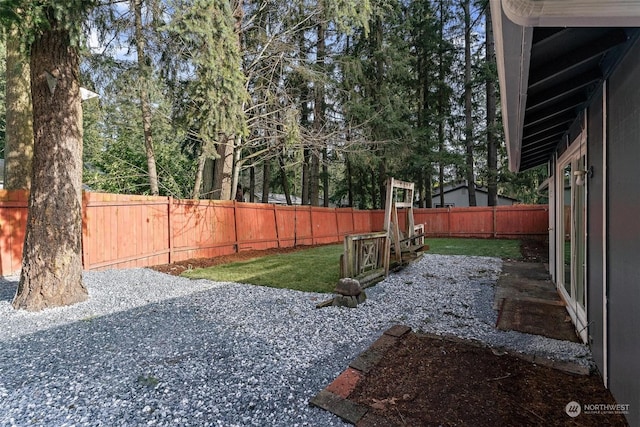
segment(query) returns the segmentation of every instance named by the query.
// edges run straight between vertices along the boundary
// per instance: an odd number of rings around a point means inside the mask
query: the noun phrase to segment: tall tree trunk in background
[[[142,0],[134,0],[135,30],[139,76],[139,90],[145,149],[147,160],[148,175],[151,195],[159,195],[158,179],[156,167],[155,154],[153,146],[151,123],[152,116],[149,95],[148,91],[150,68],[148,64],[149,59],[145,56],[145,49],[146,41],[143,33],[142,12]]]
[[[496,104],[495,77],[493,71],[495,68],[495,52],[490,8],[488,6],[485,11],[486,21],[485,25],[486,31],[486,64],[487,70],[486,83],[487,145],[488,193],[488,206],[497,206],[497,179],[498,175],[497,164],[497,143],[495,130],[496,122]]]
[[[261,203],[268,203],[269,199],[270,187],[271,171],[271,167],[270,160],[266,159],[263,165],[263,175],[262,192],[262,196]]]
[[[237,178],[234,177],[235,152],[240,146],[242,140],[240,135],[228,135],[218,146],[218,153],[220,157],[216,159],[214,183],[214,189],[219,190],[219,200],[231,200],[234,198],[237,185]],[[230,0],[230,5],[234,22],[234,32],[236,36],[238,51],[241,52],[242,24],[242,20],[244,15],[243,4],[243,0]],[[236,181],[236,185],[234,187],[234,181]]]
[[[375,73],[375,86],[373,89],[372,97],[378,113],[381,113],[382,103],[380,89],[384,83],[385,68],[384,59],[382,54],[383,44],[383,25],[381,16],[376,16],[373,27],[372,42],[374,43],[372,51],[374,53]],[[384,209],[385,205],[386,191],[386,154],[383,146],[377,150],[379,159],[377,181],[379,201],[379,207]],[[374,130],[374,140],[380,140],[380,131]],[[374,208],[376,202],[373,200]],[[372,185],[376,185],[375,181]]]
[[[426,129],[431,126],[429,114],[430,106],[431,92],[429,76],[425,59],[423,52],[418,58],[418,70],[420,83],[419,90],[421,101],[418,108],[419,126],[422,129]],[[417,190],[419,197],[420,208],[426,207],[431,208],[432,192],[431,186],[426,184],[426,182],[431,182],[431,176],[433,172],[432,164],[430,159],[431,153],[431,148],[429,143],[428,150],[429,154],[427,154],[429,160],[426,165],[422,167],[418,173],[417,182]]]
[[[387,176],[386,165],[382,158],[378,166],[378,184],[379,206],[380,209],[385,209],[386,203],[386,174]]]
[[[232,193],[231,188],[233,164],[233,143],[230,139],[224,140],[224,139],[217,144],[217,150],[218,156],[215,161],[213,180],[213,199],[220,200],[230,200]]]
[[[445,136],[445,87],[444,64],[444,2],[439,2],[439,36],[438,57],[439,61],[438,92],[438,155],[439,159],[438,174],[439,196],[439,206],[445,208],[445,200],[444,189],[445,185],[444,178],[444,172]]]
[[[206,153],[203,152],[201,155],[204,159],[199,159],[199,161],[203,160],[202,182],[201,193],[202,197],[206,199],[214,199],[214,176],[216,164],[215,159],[211,158],[211,154],[212,146],[206,150]]]
[[[319,142],[322,139],[320,135],[322,134],[325,123],[325,109],[326,111],[324,82],[316,80],[314,83],[314,117],[313,121],[314,129]],[[320,188],[320,160],[323,147],[317,146],[312,151],[311,155],[309,192],[310,198],[310,204],[313,206],[319,206]],[[324,14],[320,14],[320,21],[317,25],[316,29],[317,33],[316,64],[319,75],[324,75],[326,50],[325,29]]]
[[[421,199],[423,202],[421,207],[426,208],[432,208],[432,199],[433,197],[431,183],[431,178],[433,171],[431,167],[427,167],[428,172],[421,174],[420,181],[422,182],[423,192],[421,195]]]
[[[79,56],[77,50],[70,47],[69,31],[57,27],[56,22],[51,22],[50,27],[42,32],[32,44],[30,61],[31,71],[34,135],[34,153],[29,208],[23,254],[21,277],[13,303],[13,307],[29,310],[40,310],[47,307],[67,305],[87,299],[87,291],[82,282],[82,112],[78,78],[79,72]],[[58,82],[52,91],[47,82],[47,72]]]
[[[347,154],[346,161],[346,175],[347,181],[348,203],[348,207],[354,207],[353,186],[353,179],[352,164],[348,155]]]
[[[310,151],[307,147],[303,151],[302,177],[302,182],[301,201],[302,205],[306,205],[310,204],[309,188],[310,176]]]
[[[376,204],[378,200],[377,195],[376,188],[377,190],[377,182],[375,170],[372,167],[370,170],[370,195],[371,199],[372,207],[374,210],[376,208]]]
[[[310,149],[306,143],[303,152],[302,177],[301,188],[301,205],[310,205],[310,190],[311,158],[312,154]],[[309,105],[310,97],[310,91],[307,79],[303,77],[300,88],[300,124],[303,128],[309,126],[311,113]],[[305,58],[308,54],[306,46],[306,40],[304,36],[304,32],[300,32],[298,40],[298,45],[300,58]],[[299,6],[299,16],[305,16],[302,1]]]
[[[329,200],[330,196],[329,191],[329,176],[328,163],[329,165],[328,150],[326,146],[324,146],[322,154],[322,172],[323,194],[323,207],[329,207]]]
[[[473,147],[474,149],[473,132],[472,101],[471,61],[471,27],[470,0],[464,0],[463,3],[465,27],[465,44],[464,48],[465,66],[464,82],[465,88],[465,132],[466,154],[466,177],[468,188],[469,206],[476,206],[474,163]]]
[[[8,190],[29,189],[31,183],[33,152],[34,138],[33,131],[31,91],[30,86],[30,69],[28,60],[21,51],[19,37],[14,29],[9,29],[7,33],[6,54],[6,91],[5,95],[6,113],[5,155],[4,176],[4,188]]]
[[[249,170],[249,187],[250,189],[249,202],[254,203],[255,201],[255,166],[252,165]]]
[[[284,159],[282,155],[279,155],[278,157],[280,172],[281,182],[287,205],[292,205],[292,203],[289,185],[288,178],[286,172]]]
[[[318,154],[316,150],[311,150],[311,155],[309,169],[310,169],[309,176],[309,204],[312,206],[319,206],[319,175],[320,160]]]
[[[191,196],[192,199],[197,200],[201,197],[201,189],[203,185],[204,173],[205,168],[207,159],[205,154],[202,151],[198,157],[197,168],[195,178],[194,185]]]

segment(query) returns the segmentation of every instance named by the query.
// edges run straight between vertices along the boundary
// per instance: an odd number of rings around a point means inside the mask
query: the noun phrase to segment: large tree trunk
[[[201,197],[205,199],[214,199],[214,182],[215,164],[216,166],[215,158],[211,158],[209,153],[209,155],[205,155],[205,158],[203,166],[202,179],[202,187]],[[211,149],[207,150],[208,153]]]
[[[233,167],[233,143],[225,140],[218,144],[217,149],[218,156],[215,161],[213,183],[213,199],[222,200],[231,200],[232,191],[231,190]]]
[[[474,163],[473,146],[473,131],[472,100],[471,63],[471,27],[470,0],[464,0],[463,4],[465,24],[465,45],[464,49],[465,53],[465,129],[466,157],[466,178],[468,186],[468,190],[469,206],[476,206]]]
[[[29,189],[31,182],[33,150],[33,135],[32,106],[30,88],[30,70],[28,61],[21,52],[19,37],[14,30],[9,30],[7,39],[6,52],[6,94],[5,98],[6,108],[5,164],[4,169],[4,188],[8,190]]]
[[[152,116],[148,91],[149,77],[149,68],[147,64],[147,58],[145,54],[145,40],[143,32],[142,13],[142,0],[135,0],[134,4],[135,20],[135,34],[137,50],[137,57],[139,73],[139,90],[145,149],[147,159],[148,175],[151,195],[159,195],[158,179],[156,167],[155,154],[153,144],[151,126],[151,120]]]
[[[53,25],[34,41],[31,51],[31,72],[34,125],[34,147],[33,170],[21,275],[17,293],[13,301],[13,307],[30,310],[38,310],[48,307],[67,305],[86,300],[88,293],[82,282],[82,113],[78,79],[79,71],[79,59],[77,50],[70,48],[69,32]],[[58,82],[53,90],[48,83],[47,74]]]
[[[195,200],[200,199],[203,182],[205,166],[207,159],[205,153],[202,151],[198,157],[197,167],[194,184],[191,197]]]
[[[487,7],[485,12],[486,20],[486,59],[488,72],[486,78],[487,140],[487,158],[488,180],[488,206],[497,206],[497,179],[498,175],[497,166],[497,140],[495,131],[496,113],[496,98],[495,83],[493,71],[495,66],[495,60],[494,44],[490,9]]]

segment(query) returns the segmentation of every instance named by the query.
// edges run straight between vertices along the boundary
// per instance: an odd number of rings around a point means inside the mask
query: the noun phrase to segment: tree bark
[[[310,203],[313,206],[319,206],[320,188],[320,163],[322,147],[319,146],[321,142],[318,142],[316,147],[311,152],[310,175],[309,189]],[[318,141],[322,140],[321,136],[325,123],[325,112],[326,108],[325,101],[325,92],[323,82],[315,80],[314,85],[314,115],[313,122],[314,128]],[[321,13],[320,20],[316,27],[317,40],[316,55],[316,65],[320,73],[324,75],[325,67],[326,46],[325,33],[325,25],[324,18]]]
[[[290,191],[288,179],[286,172],[284,159],[282,155],[278,155],[278,159],[280,170],[280,174],[281,182],[287,205],[292,205],[292,201]]]
[[[145,149],[147,159],[148,175],[151,195],[159,195],[158,179],[156,167],[155,154],[153,144],[151,125],[152,114],[150,105],[149,94],[147,89],[149,82],[149,67],[147,64],[148,59],[145,54],[145,40],[143,32],[142,13],[142,0],[134,0],[135,27],[135,33],[139,74],[139,91],[142,119]]]
[[[208,199],[214,199],[214,179],[215,169],[216,165],[215,158],[211,158],[211,151],[214,148],[208,148],[206,153],[210,153],[204,155],[205,159],[203,165],[201,194],[203,198]]]
[[[231,200],[232,191],[231,190],[233,163],[233,143],[230,143],[227,139],[218,144],[217,149],[218,156],[215,160],[213,186],[213,199],[222,200]]]
[[[465,58],[465,131],[466,157],[466,178],[468,186],[468,190],[469,206],[476,206],[474,163],[473,145],[473,128],[472,105],[471,63],[471,29],[470,0],[464,0],[463,3],[465,26],[465,44],[464,48]]]
[[[329,159],[328,150],[326,146],[323,149],[322,157],[323,155],[322,170],[323,196],[323,207],[329,207],[329,201],[330,197],[329,188],[329,171],[328,167],[329,163]]]
[[[21,51],[19,38],[14,28],[8,31],[6,47],[6,92],[5,96],[6,112],[5,157],[4,176],[4,188],[10,190],[29,189],[31,184],[34,137],[33,133],[32,106],[30,88],[30,69],[28,60]]]
[[[262,196],[261,203],[268,203],[269,199],[270,187],[271,171],[271,167],[270,162],[268,159],[264,161],[263,168],[263,179],[262,192]]]
[[[445,207],[444,185],[445,187],[444,170],[445,138],[445,130],[444,126],[445,122],[445,88],[444,63],[444,2],[440,2],[439,7],[439,43],[438,56],[439,60],[438,109],[438,155],[439,159],[438,172],[439,198],[439,204],[441,208]]]
[[[249,180],[250,195],[249,196],[249,202],[254,203],[255,201],[255,166],[252,165],[249,170],[250,175]]]
[[[486,64],[487,70],[486,83],[487,145],[488,192],[488,206],[497,206],[497,179],[498,175],[497,164],[497,140],[495,131],[496,119],[496,97],[494,73],[493,72],[495,65],[495,53],[490,9],[488,6],[485,11],[486,21]]]
[[[352,164],[350,160],[349,156],[347,156],[346,161],[347,186],[348,202],[348,207],[354,207],[354,198],[353,196],[354,192],[353,185],[353,181]]]
[[[78,79],[79,73],[79,58],[77,50],[70,47],[70,38],[67,30],[57,28],[54,22],[51,27],[43,32],[31,45],[31,90],[33,106],[34,142],[33,170],[21,276],[13,306],[17,308],[36,311],[48,307],[67,305],[86,300],[88,293],[82,282],[82,113]],[[48,74],[56,80],[56,87],[51,89],[46,78]]]
[[[192,195],[191,194],[192,199],[197,200],[200,198],[202,185],[203,185],[203,181],[206,158],[205,154],[202,151],[198,157],[197,167]]]

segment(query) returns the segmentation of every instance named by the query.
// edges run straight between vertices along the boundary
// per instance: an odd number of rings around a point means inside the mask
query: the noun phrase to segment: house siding
[[[640,271],[638,266],[640,259],[640,165],[640,86],[637,81],[640,74],[640,43],[636,42],[609,79],[608,94],[607,128],[608,132],[607,144],[608,238],[607,242],[608,254],[608,350],[609,386],[619,404],[630,404],[628,419],[631,425],[640,425]]]
[[[603,171],[603,112],[602,103],[603,95],[601,91],[594,98],[588,111],[587,148],[588,166],[593,167],[594,172],[592,177],[588,180],[587,193],[587,208],[588,212],[587,229],[587,308],[589,329],[588,333],[594,359],[600,371],[604,375],[605,371],[604,344],[603,291],[603,207],[604,200],[603,193],[604,178]]]
[[[469,207],[468,192],[468,188],[459,188],[449,191],[445,191],[445,206],[462,207]],[[488,206],[488,194],[483,191],[476,190],[476,206]],[[515,204],[515,200],[499,196],[498,195],[497,206],[507,206]],[[440,205],[440,198],[439,194],[431,198],[433,207]]]

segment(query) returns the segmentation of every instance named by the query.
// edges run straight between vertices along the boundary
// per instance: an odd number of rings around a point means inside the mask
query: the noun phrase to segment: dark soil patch
[[[377,365],[362,378],[347,399],[370,408],[365,417],[360,420],[358,426],[511,426],[627,426],[625,418],[619,414],[581,414],[574,418],[568,416],[564,408],[573,401],[583,404],[615,404],[614,400],[597,374],[586,376],[573,375],[548,367],[540,366],[513,356],[475,345],[409,333],[391,347]]]
[[[520,251],[522,255],[522,261],[527,262],[549,263],[548,240],[541,240],[525,239],[521,240],[520,247]]]
[[[157,265],[149,268],[167,274],[178,276],[187,270],[199,268],[205,268],[218,265],[238,262],[270,255],[289,253],[312,248],[317,246],[297,246],[299,247],[280,248],[276,248],[261,250],[251,250],[241,251],[237,253],[219,256],[211,258],[198,258],[190,259],[169,264]]]

